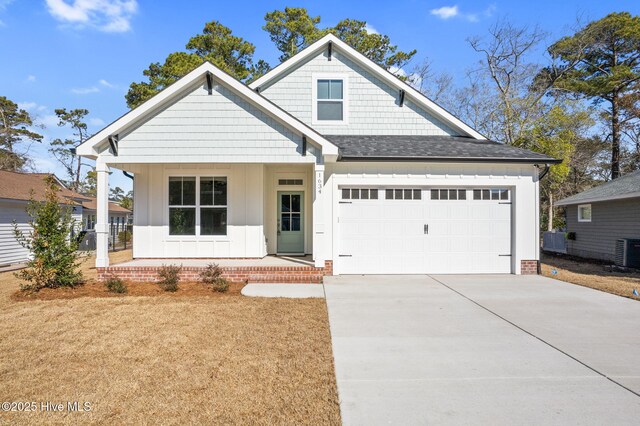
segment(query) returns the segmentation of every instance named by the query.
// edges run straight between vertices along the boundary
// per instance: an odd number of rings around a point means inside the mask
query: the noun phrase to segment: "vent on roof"
[[[278,184],[281,186],[288,186],[303,185],[303,180],[301,179],[279,179]]]

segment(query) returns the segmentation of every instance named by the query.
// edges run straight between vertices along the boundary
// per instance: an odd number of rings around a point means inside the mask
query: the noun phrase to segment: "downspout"
[[[124,175],[132,180],[134,180],[134,176],[128,172],[123,170],[123,175]]]

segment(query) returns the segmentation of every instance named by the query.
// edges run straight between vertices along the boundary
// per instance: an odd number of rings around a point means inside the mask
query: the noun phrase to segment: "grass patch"
[[[638,300],[640,299],[632,294],[635,288],[640,292],[640,273],[631,273],[609,272],[605,271],[603,264],[574,258],[567,258],[553,255],[543,254],[542,259],[542,275],[567,282]],[[555,269],[556,273],[552,273]]]
[[[316,299],[297,300],[250,298],[234,295],[233,285],[227,294],[216,293],[199,283],[191,283],[210,296],[179,297],[190,283],[182,283],[175,294],[164,293],[156,284],[151,283],[162,297],[133,297],[137,284],[129,286],[128,296],[92,297],[18,303],[10,297],[20,288],[12,272],[0,274],[0,370],[2,377],[0,401],[88,401],[93,405],[90,413],[0,413],[0,424],[67,424],[88,423],[111,424],[141,424],[160,418],[163,424],[340,424],[340,418],[325,301]],[[87,279],[96,278],[91,262],[83,265]],[[69,291],[78,291],[94,284],[88,283]],[[103,283],[95,283],[107,294]]]

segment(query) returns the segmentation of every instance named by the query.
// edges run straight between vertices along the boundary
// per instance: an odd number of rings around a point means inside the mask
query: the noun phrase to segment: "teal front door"
[[[304,254],[304,207],[303,192],[278,192],[277,247],[278,253],[287,254]]]

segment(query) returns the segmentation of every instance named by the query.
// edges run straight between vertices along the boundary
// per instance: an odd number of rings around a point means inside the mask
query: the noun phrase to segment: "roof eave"
[[[401,156],[355,156],[341,155],[339,161],[344,162],[364,162],[368,161],[377,162],[444,162],[467,163],[513,163],[536,164],[559,164],[563,160],[551,159],[508,158],[495,158],[473,157],[427,157],[413,156],[409,157]]]
[[[640,198],[640,191],[613,196],[597,197],[592,197],[588,198],[575,200],[565,199],[559,201],[554,204],[557,206],[566,206],[573,205],[586,204],[600,202],[621,200],[633,198]]]

